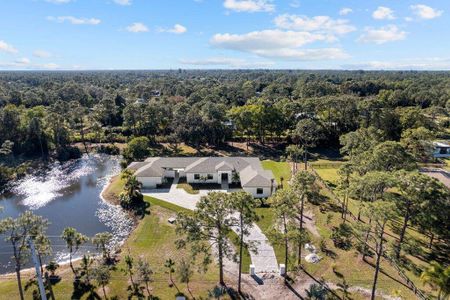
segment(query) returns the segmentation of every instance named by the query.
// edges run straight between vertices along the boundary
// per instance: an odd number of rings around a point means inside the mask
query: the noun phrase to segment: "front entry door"
[[[221,182],[224,183],[228,183],[228,173],[222,173],[221,176]]]

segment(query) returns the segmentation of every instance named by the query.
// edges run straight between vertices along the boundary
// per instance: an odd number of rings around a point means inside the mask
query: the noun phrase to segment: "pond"
[[[49,220],[50,224],[47,233],[52,242],[53,257],[60,262],[68,260],[68,254],[65,245],[60,236],[65,227],[74,227],[80,232],[90,237],[99,232],[107,231],[113,233],[114,239],[113,244],[119,244],[127,237],[133,226],[133,222],[121,208],[110,204],[102,200],[100,196],[101,192],[108,182],[110,178],[120,172],[120,157],[105,155],[85,155],[79,159],[63,163],[54,162],[46,168],[15,182],[8,194],[0,195],[0,206],[4,208],[0,214],[0,218],[15,217],[28,210]],[[4,236],[0,236],[0,273],[12,272],[14,270],[11,262],[12,246],[4,241]],[[78,257],[87,252],[93,253],[97,250],[91,243],[81,247]]]

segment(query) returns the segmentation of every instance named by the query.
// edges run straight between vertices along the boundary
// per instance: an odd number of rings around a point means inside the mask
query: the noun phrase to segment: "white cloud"
[[[2,40],[0,40],[0,51],[6,52],[9,53],[16,53],[19,51],[16,48]]]
[[[47,20],[57,22],[59,23],[68,22],[74,25],[97,25],[101,23],[101,20],[96,18],[79,18],[72,16],[59,16],[57,17],[49,16],[48,15]]]
[[[336,34],[344,34],[357,30],[354,26],[350,25],[348,20],[339,19],[335,20],[328,16],[316,16],[311,18],[304,16],[284,14],[275,18],[274,21],[275,25],[280,28],[285,29],[303,31],[311,31],[324,32]]]
[[[15,62],[17,65],[27,65],[31,63],[31,62],[28,58],[24,57],[22,58],[16,59]]]
[[[44,50],[36,50],[33,52],[33,56],[40,58],[48,58],[52,56],[52,54],[51,53]]]
[[[147,32],[149,31],[148,27],[145,24],[137,22],[126,27],[126,30],[130,32],[137,33],[143,32]]]
[[[341,66],[346,69],[359,69],[382,70],[450,70],[450,58],[419,58],[415,59],[411,59],[396,61],[372,61],[345,65]]]
[[[416,4],[418,5],[411,5],[410,8],[417,17],[421,19],[433,19],[439,17],[443,14],[443,10],[437,10],[433,8],[426,5],[420,4]]]
[[[186,32],[187,32],[187,28],[179,24],[175,24],[172,28],[164,29],[166,28],[159,28],[158,31],[161,32],[167,32],[177,34],[182,34]]]
[[[309,32],[284,31],[280,30],[264,30],[262,31],[255,31],[244,34],[231,34],[227,33],[214,35],[210,43],[216,47],[237,50],[247,49],[249,50],[265,48],[273,48],[298,47],[317,41],[327,41],[327,35],[309,33]]]
[[[224,7],[230,10],[231,10],[239,12],[271,12],[275,10],[275,6],[272,2],[271,0],[225,0],[223,4]]]
[[[25,57],[21,58],[19,58],[12,62],[0,62],[0,68],[12,70],[27,70],[54,69],[58,69],[59,67],[60,66],[54,63],[38,64],[34,63],[29,59]]]
[[[349,14],[353,12],[353,9],[345,7],[346,8],[342,8],[339,12],[339,16],[340,15],[344,16]]]
[[[65,4],[70,2],[73,0],[44,0],[47,2],[55,4]]]
[[[116,4],[123,5],[123,6],[130,5],[131,5],[132,1],[130,0],[113,0]]]
[[[245,34],[231,34],[227,33],[214,35],[210,41],[214,47],[233,50],[250,53],[267,58],[277,58],[287,60],[308,60],[345,58],[349,56],[341,49],[337,48],[307,49],[301,49],[302,46],[318,41],[329,41],[329,36],[317,33],[291,31],[273,30],[265,30],[261,31],[256,31]]]
[[[380,6],[372,13],[372,17],[375,19],[380,20],[386,19],[390,20],[395,19],[394,12],[391,8],[387,7]]]
[[[266,68],[274,65],[274,62],[266,61],[250,61],[238,58],[224,57],[210,57],[212,58],[198,59],[180,59],[180,63],[188,65],[199,66],[219,66],[237,68]]]
[[[357,39],[361,42],[368,43],[383,44],[389,42],[401,40],[405,40],[407,33],[404,31],[400,30],[397,26],[393,25],[389,25],[384,27],[379,28],[367,27],[365,28],[365,32]]]

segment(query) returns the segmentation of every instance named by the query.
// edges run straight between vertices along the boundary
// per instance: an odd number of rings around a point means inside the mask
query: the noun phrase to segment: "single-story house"
[[[142,183],[143,188],[155,188],[164,182],[166,178],[186,178],[186,183],[215,183],[219,184],[240,183],[242,189],[257,198],[263,198],[268,197],[273,193],[276,188],[276,183],[273,175],[271,171],[263,169],[259,158],[255,157],[151,157],[142,162],[132,162],[127,168],[133,170],[138,181]]]
[[[450,145],[446,143],[442,142],[435,142],[433,143],[434,147],[434,150],[433,157],[438,158],[450,158]]]

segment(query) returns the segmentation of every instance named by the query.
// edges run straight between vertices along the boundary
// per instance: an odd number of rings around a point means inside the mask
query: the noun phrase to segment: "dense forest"
[[[84,149],[73,144],[101,143],[108,144],[129,142],[133,137],[146,137],[151,145],[163,142],[176,144],[183,143],[197,147],[204,145],[217,147],[228,141],[236,141],[258,143],[299,144],[303,147],[337,147],[350,143],[344,135],[363,128],[379,136],[378,140],[402,141],[406,148],[410,147],[418,159],[427,159],[420,146],[407,144],[422,140],[447,139],[449,134],[450,90],[450,72],[378,72],[356,71],[305,71],[223,70],[199,71],[174,70],[168,71],[27,72],[0,72],[0,156],[1,162],[0,185],[22,172],[19,162],[30,160],[67,159],[79,156]]]

